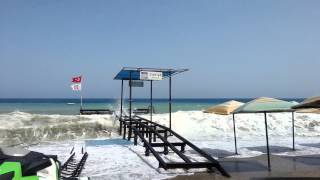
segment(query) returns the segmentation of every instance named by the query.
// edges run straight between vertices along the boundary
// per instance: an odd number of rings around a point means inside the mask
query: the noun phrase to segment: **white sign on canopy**
[[[146,71],[140,71],[140,80],[153,80],[158,81],[163,79],[163,75],[162,72],[158,72]]]

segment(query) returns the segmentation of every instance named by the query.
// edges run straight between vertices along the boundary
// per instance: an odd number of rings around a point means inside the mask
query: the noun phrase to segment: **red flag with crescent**
[[[82,77],[83,76],[79,76],[77,77],[73,77],[72,79],[72,83],[81,83]]]

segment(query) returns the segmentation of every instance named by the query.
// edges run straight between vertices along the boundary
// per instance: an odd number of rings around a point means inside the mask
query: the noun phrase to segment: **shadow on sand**
[[[225,168],[227,172],[245,172],[262,171],[267,171],[268,169],[267,167],[256,161],[250,161],[244,160],[238,159],[240,160],[226,161],[220,161],[220,164]]]
[[[308,155],[304,156],[283,156],[283,158],[289,159],[295,162],[303,163],[304,164],[314,166],[320,166],[320,155]]]
[[[288,147],[276,146],[269,146],[270,153],[281,153],[288,152],[292,151],[292,148]],[[263,153],[267,153],[267,147],[265,146],[258,146],[256,147],[247,147],[248,150],[254,151],[258,151]]]
[[[310,147],[320,148],[320,143],[306,143],[304,144],[300,144],[298,145]]]
[[[219,149],[203,148],[201,149],[203,150],[210,155],[214,157],[220,158],[224,158],[226,157],[235,155],[235,153],[233,152],[228,151]],[[197,152],[193,150],[189,150],[188,152],[192,154],[197,154]]]

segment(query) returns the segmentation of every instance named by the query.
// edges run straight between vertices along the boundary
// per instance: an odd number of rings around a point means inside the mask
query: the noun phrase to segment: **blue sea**
[[[29,113],[36,114],[52,114],[71,115],[75,115],[79,114],[80,104],[80,99],[0,99],[0,113],[8,113],[16,111]],[[253,100],[248,98],[226,98],[204,99],[192,99],[183,98],[179,99],[173,99],[172,110],[173,112],[180,111],[187,111],[202,110],[211,106],[231,100],[236,100],[244,103]],[[120,99],[83,99],[83,108],[88,109],[96,109],[94,108],[103,109],[109,109],[114,110],[119,109],[120,105]],[[153,104],[155,108],[156,113],[164,113],[168,112],[168,99],[154,99]],[[147,108],[150,104],[150,99],[133,99],[133,108]],[[304,99],[292,99],[284,98],[284,100],[291,101],[295,101],[299,102]],[[128,102],[126,99],[124,102],[124,106],[128,106]]]
[[[92,179],[104,179],[111,176],[111,179],[131,179],[137,177],[136,179],[150,179],[171,178],[171,176],[184,171],[171,172],[167,174],[157,170],[158,164],[154,157],[144,157],[145,150],[140,140],[138,146],[134,146],[131,141],[123,140],[119,133],[119,124],[114,115],[79,115],[80,105],[80,99],[0,99],[0,146],[22,146],[32,150],[48,154],[57,154],[62,162],[67,158],[72,147],[78,152],[83,148],[90,154],[82,176],[88,176]],[[224,154],[234,155],[234,136],[233,132],[235,126],[237,131],[238,158],[260,156],[265,148],[265,125],[264,116],[258,113],[252,114],[239,114],[235,117],[236,127],[231,116],[220,115],[201,112],[205,108],[231,100],[226,98],[224,99],[173,99],[172,129],[179,134],[201,148],[208,151],[214,157],[220,157]],[[274,155],[307,155],[318,154],[320,148],[306,146],[306,144],[319,144],[320,124],[320,114],[295,113],[295,141],[297,151],[292,151],[292,113],[271,113],[267,115],[268,123],[270,146]],[[155,99],[154,103],[156,112],[153,117],[153,121],[168,127],[169,121],[167,99]],[[121,102],[117,99],[83,99],[84,108],[107,108],[117,111]],[[149,99],[134,99],[132,108],[149,107]],[[194,160],[199,158],[191,149],[185,151]],[[231,98],[238,101],[247,102],[253,99],[247,99]],[[168,153],[167,160],[176,158],[172,153]],[[300,102],[304,99],[285,99],[283,100]],[[276,147],[280,147],[285,151],[279,152]],[[142,115],[148,119],[150,115]],[[124,106],[128,105],[127,99]]]
[[[73,139],[86,139],[110,137],[111,133],[117,132],[117,123],[113,115],[99,115],[79,116],[80,106],[80,99],[0,99],[0,145],[34,144],[45,141],[61,141]],[[222,124],[229,122],[225,120],[215,122],[219,124],[212,125],[214,119],[219,119],[220,117],[206,114],[201,111],[211,106],[231,100],[235,100],[243,102],[247,102],[253,99],[242,99],[236,98],[228,99],[173,99],[172,107],[174,122],[180,124],[175,126],[179,127],[182,134],[187,135],[185,131],[196,125],[200,125],[201,133],[207,136],[217,136],[227,129],[231,130],[228,124]],[[88,109],[109,109],[119,113],[120,103],[120,99],[83,99],[83,108]],[[154,103],[155,111],[153,120],[166,124],[167,122],[169,108],[167,99],[154,99]],[[150,104],[150,99],[133,99],[133,109],[138,108],[147,108]],[[124,109],[127,110],[128,106],[127,98],[124,102]],[[288,101],[302,101],[302,99],[284,99]],[[248,132],[256,132],[256,127],[254,127]],[[222,132],[215,133],[217,127]],[[194,137],[194,132],[191,137]],[[193,124],[202,122],[200,124]]]

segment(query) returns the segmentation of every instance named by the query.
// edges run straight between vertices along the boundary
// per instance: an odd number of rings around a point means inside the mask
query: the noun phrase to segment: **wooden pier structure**
[[[113,111],[108,109],[82,109],[81,107],[80,111],[80,115],[95,115],[97,114],[102,115],[109,114],[109,115],[113,114]]]
[[[210,171],[218,170],[223,176],[230,177],[230,175],[224,169],[217,160],[216,160],[204,151],[177,133],[172,130],[171,123],[172,102],[171,91],[172,77],[173,75],[187,71],[187,69],[182,69],[178,70],[170,69],[140,68],[124,68],[116,75],[115,80],[121,80],[121,104],[120,115],[116,116],[119,121],[120,127],[119,132],[123,137],[123,139],[129,140],[133,139],[134,145],[138,145],[138,140],[141,141],[145,149],[145,155],[148,156],[151,154],[156,158],[159,163],[159,168],[167,169],[184,168],[182,169],[201,168],[206,168]],[[164,78],[169,78],[169,127],[164,126],[152,121],[153,111],[150,111],[150,120],[132,114],[132,90],[131,81],[135,80],[150,81],[150,107],[153,107],[153,91],[152,87],[153,81],[161,80]],[[124,115],[123,110],[123,85],[125,80],[129,81],[129,115]],[[186,148],[187,148],[197,153],[201,157],[201,161],[196,161],[186,155],[185,152]],[[182,160],[175,162],[165,160],[164,156],[170,153],[175,155]]]

